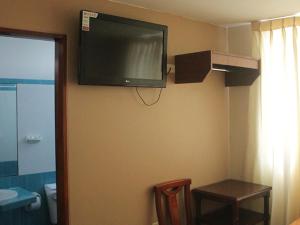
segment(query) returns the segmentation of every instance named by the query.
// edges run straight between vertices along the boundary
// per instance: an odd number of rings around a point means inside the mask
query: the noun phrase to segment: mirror
[[[0,177],[7,176],[13,176],[18,175],[18,164],[17,141],[17,104],[16,97],[17,99],[16,93],[17,93],[16,89],[16,85],[12,84],[0,84]]]

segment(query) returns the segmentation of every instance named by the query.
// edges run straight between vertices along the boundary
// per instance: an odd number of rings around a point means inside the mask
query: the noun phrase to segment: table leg
[[[269,207],[269,201],[270,193],[267,193],[264,197],[264,225],[268,225],[270,224],[270,220]]]
[[[232,224],[235,225],[239,225],[239,204],[240,203],[236,202],[232,204]]]
[[[202,210],[202,198],[198,196],[197,197],[195,202],[196,210],[196,224],[201,224]]]

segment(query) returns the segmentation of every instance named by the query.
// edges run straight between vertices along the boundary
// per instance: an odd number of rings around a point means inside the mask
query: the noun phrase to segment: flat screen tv
[[[80,37],[79,84],[88,85],[111,85],[124,86],[147,87],[166,87],[167,59],[167,34],[168,30],[167,26],[156,24],[94,12],[81,10]]]

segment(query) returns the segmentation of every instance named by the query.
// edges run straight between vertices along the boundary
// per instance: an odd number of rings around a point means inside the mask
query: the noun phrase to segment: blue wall
[[[4,173],[5,171],[1,169],[4,168],[4,164],[10,167],[13,165],[5,162],[17,161],[18,154],[17,153],[17,97],[16,84],[2,84],[0,80],[0,137],[0,144],[1,148],[0,155],[0,163],[2,163],[2,167],[0,164],[0,172],[0,176],[6,176],[17,175],[17,170],[14,169],[15,173],[10,173],[14,171],[12,170],[6,172],[10,172],[7,174]]]
[[[44,185],[48,183],[56,183],[56,176],[55,172],[44,172],[50,170],[38,171],[40,172],[33,171],[29,175],[11,176],[12,175],[18,174],[18,165],[20,162],[20,158],[19,161],[0,162],[0,189],[4,188],[21,187],[32,192],[38,192],[42,197],[42,207],[38,210],[30,212],[26,212],[23,208],[2,212],[0,212],[0,225],[51,225],[49,215],[48,207],[44,189]],[[23,87],[27,85],[32,85],[32,91],[36,88],[43,88],[50,85],[53,90],[54,86],[54,80],[45,80],[23,79],[6,79],[0,77],[0,84],[16,84]],[[53,146],[52,150],[53,160],[50,159],[49,155],[43,155],[43,158],[48,162],[43,162],[43,166],[49,164],[49,160],[53,165],[53,170],[55,170],[55,149]],[[34,168],[38,166],[38,162],[42,161],[41,159],[37,158],[36,154],[30,158],[35,160],[27,161],[30,167]],[[54,115],[54,93],[53,91],[53,105],[49,104],[53,110],[52,114]],[[47,140],[49,135],[43,135],[43,143]],[[54,117],[53,115],[53,120],[46,119],[46,121],[51,121],[53,127],[54,125]],[[20,140],[19,142],[24,142],[24,134]],[[20,143],[19,144],[18,155],[21,156],[20,149]],[[45,149],[43,147],[39,153],[43,153]],[[30,126],[26,126],[26,128],[31,128]],[[33,96],[37,95],[33,92]],[[52,129],[54,133],[54,126]],[[49,125],[44,127],[50,127]]]
[[[6,161],[4,162],[0,162],[0,177],[10,176],[14,176],[18,174],[18,161]]]
[[[49,172],[47,173],[42,173],[29,175],[17,176],[6,177],[0,178],[0,188],[21,187],[27,190],[34,192],[38,192],[42,197],[42,206],[39,210],[30,212],[25,212],[24,209],[18,209],[4,212],[0,212],[0,225],[51,225],[49,217],[47,202],[44,190],[44,184],[51,183],[56,183],[56,176],[55,172]]]
[[[4,36],[0,36],[0,49],[4,51],[0,51],[0,83],[5,84],[24,84],[54,85],[55,65],[55,40],[48,41],[24,38],[19,38]],[[0,177],[0,188],[21,187],[27,190],[40,193],[42,197],[42,207],[38,211],[26,212],[22,209],[17,209],[12,211],[0,212],[0,225],[49,225],[50,223],[47,203],[44,188],[44,184],[49,183],[55,183],[56,179],[55,172],[48,172],[49,170],[37,171],[39,172],[26,175],[6,177]],[[37,165],[35,164],[41,160],[31,157],[29,162],[33,165]],[[4,169],[0,167],[0,169],[3,173]],[[47,160],[48,155],[44,156]],[[43,140],[46,141],[46,135]],[[38,124],[41,122],[35,122]]]

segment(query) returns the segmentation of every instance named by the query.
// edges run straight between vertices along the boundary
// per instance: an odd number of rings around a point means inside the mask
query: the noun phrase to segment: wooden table
[[[197,218],[197,224],[220,225],[253,225],[258,223],[264,221],[264,225],[270,225],[269,204],[269,200],[271,188],[272,187],[252,183],[229,179],[216,183],[196,188],[192,192],[194,197],[196,201]],[[250,199],[260,198],[264,197],[264,212],[262,213],[257,212],[250,210],[241,208],[240,205],[243,202]],[[226,206],[208,213],[202,215],[201,207],[202,209],[202,199],[206,199],[224,203],[226,204]]]

